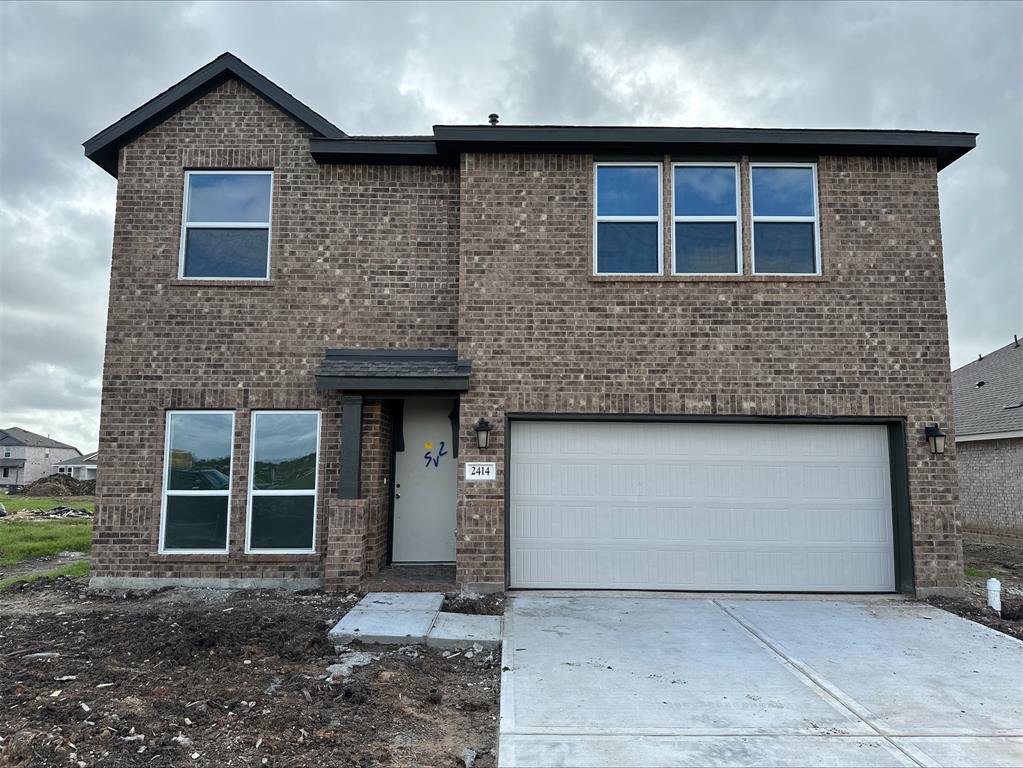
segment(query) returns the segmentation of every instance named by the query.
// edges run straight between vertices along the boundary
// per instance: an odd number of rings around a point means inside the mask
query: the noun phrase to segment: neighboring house
[[[952,372],[955,412],[955,436],[960,492],[960,512],[964,528],[987,533],[1023,536],[1023,344],[1016,338],[1014,342]]]
[[[68,475],[78,480],[92,480],[96,478],[98,461],[98,452],[93,452],[78,457],[74,457],[54,464],[53,469],[55,473]]]
[[[961,588],[962,564],[953,451],[932,456],[923,430],[953,422],[936,174],[975,146],[975,134],[904,131],[488,126],[439,126],[423,137],[350,137],[230,54],[225,54],[84,143],[86,155],[118,180],[99,450],[107,462],[100,478],[92,564],[95,586],[198,584],[347,588],[391,563],[452,562],[459,586],[476,590],[517,587],[928,593]]]
[[[70,458],[80,456],[80,452],[74,447],[20,428],[13,427],[6,429],[0,429],[0,487],[25,485],[53,473],[53,463]]]

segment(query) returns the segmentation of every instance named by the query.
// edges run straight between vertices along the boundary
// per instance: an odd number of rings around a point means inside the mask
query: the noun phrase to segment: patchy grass
[[[984,578],[988,575],[987,572],[979,568],[973,566],[967,565],[964,569],[965,575],[970,577],[977,578]]]
[[[31,497],[0,495],[0,504],[3,504],[9,513],[25,509],[30,510],[41,510],[46,511],[56,507],[71,507],[77,509],[86,509],[91,512],[95,512],[95,505],[94,498],[90,496],[78,497]]]
[[[91,547],[92,529],[92,521],[85,519],[28,520],[10,520],[0,519],[0,566],[14,565],[25,560],[55,555],[65,551],[89,552]]]
[[[68,564],[60,567],[49,572],[32,574],[23,576],[0,580],[0,589],[16,584],[33,582],[42,579],[52,580],[62,576],[73,577],[84,577],[88,575],[90,570],[90,564],[88,560]]]

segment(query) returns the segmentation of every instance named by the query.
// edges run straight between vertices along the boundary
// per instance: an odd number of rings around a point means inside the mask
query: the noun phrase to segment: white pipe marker
[[[1000,597],[1001,589],[1001,585],[999,580],[995,578],[989,578],[986,583],[987,587],[987,596],[988,606],[1000,614],[1001,610],[1001,601]]]

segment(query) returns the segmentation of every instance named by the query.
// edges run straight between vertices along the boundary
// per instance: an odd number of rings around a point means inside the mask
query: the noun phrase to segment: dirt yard
[[[358,601],[355,595],[164,591],[136,597],[88,595],[81,580],[61,578],[0,591],[0,764],[19,766],[358,766],[491,766],[495,765],[500,666],[499,652],[445,656],[418,646],[399,649],[361,648],[381,656],[342,679],[328,680],[327,666],[344,660],[327,643],[325,631]]]
[[[964,582],[966,593],[964,598],[931,597],[926,602],[988,626],[1023,641],[1023,546],[1011,546],[1006,544],[990,543],[965,533],[963,542],[966,571]],[[999,579],[1002,584],[1002,614],[1001,618],[987,607],[986,580],[992,577]]]

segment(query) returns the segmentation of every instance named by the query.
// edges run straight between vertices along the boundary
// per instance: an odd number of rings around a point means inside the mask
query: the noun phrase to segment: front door
[[[454,400],[438,399],[405,400],[403,418],[404,450],[395,453],[393,562],[453,562],[455,558],[456,483],[456,461],[453,444],[451,413],[455,405]]]

